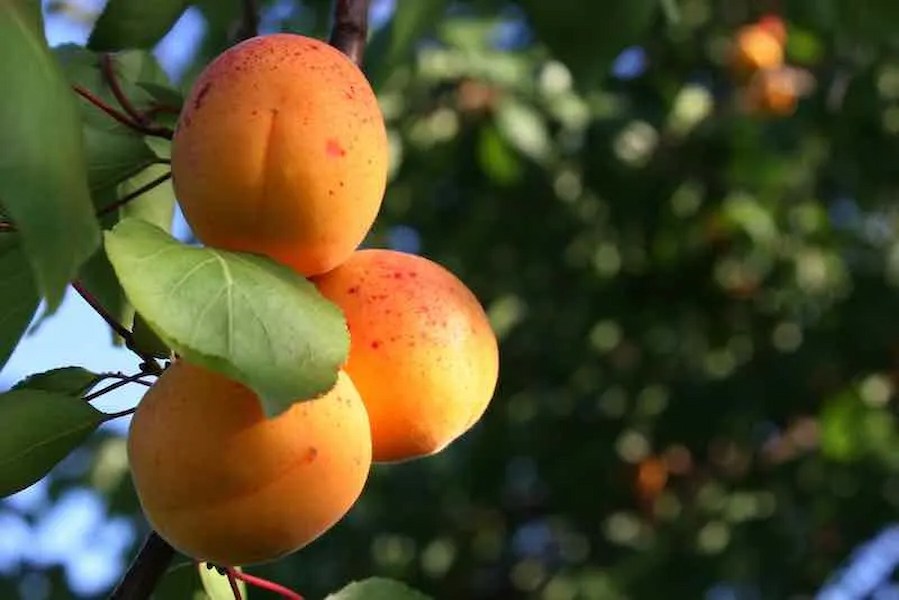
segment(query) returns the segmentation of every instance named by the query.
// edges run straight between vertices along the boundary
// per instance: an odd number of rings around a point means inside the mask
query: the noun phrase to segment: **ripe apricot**
[[[333,390],[318,398],[297,403],[275,418],[266,419],[256,396],[246,387],[212,371],[178,360],[165,371],[141,401],[131,423],[127,445],[133,481],[145,516],[160,535],[176,548],[194,559],[232,566],[264,562],[284,556],[310,543],[342,518],[360,496],[372,463],[370,429],[365,409],[350,378],[342,371]]]
[[[173,185],[185,217],[200,241],[212,247],[263,254],[288,265],[306,276],[327,271],[344,261],[363,240],[379,211],[386,185],[388,152],[385,124],[375,96],[362,71],[341,52],[318,40],[294,34],[274,34],[249,39],[223,52],[205,68],[193,86],[179,118],[172,146]]]
[[[784,68],[762,71],[754,75],[747,90],[747,99],[750,110],[756,113],[777,116],[788,116],[795,112],[801,91],[801,82],[800,75],[794,70]]]
[[[433,454],[441,450],[473,426],[485,412],[496,386],[498,374],[498,344],[485,313],[475,296],[458,278],[443,267],[423,257],[387,250],[369,249],[355,252],[343,265],[328,273],[312,279],[320,292],[343,309],[350,330],[351,346],[346,369],[356,385],[368,411],[372,429],[373,459],[379,462],[399,461]]]
[[[769,27],[762,27],[758,25],[749,25],[739,29],[734,40],[732,62],[737,75],[744,76],[749,75],[760,70],[776,68],[782,66],[784,59],[783,45],[775,33],[771,31]]]

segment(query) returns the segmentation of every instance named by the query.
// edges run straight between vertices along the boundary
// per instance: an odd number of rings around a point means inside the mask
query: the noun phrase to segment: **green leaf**
[[[329,595],[325,600],[430,600],[432,598],[400,582],[390,579],[378,577],[373,577],[364,580],[351,583],[337,592]]]
[[[88,168],[88,178],[95,206],[102,206],[104,193],[124,180],[135,175],[156,161],[156,155],[142,134],[120,123],[83,98],[79,102]],[[100,69],[100,58],[98,54],[74,45],[63,45],[54,50],[70,82],[86,90],[110,106],[122,111]],[[152,104],[153,98],[137,84],[141,76],[156,81],[161,70],[153,57],[144,51],[131,51],[112,56],[112,64],[123,92],[137,110],[144,110]]]
[[[139,314],[135,314],[132,329],[132,336],[134,348],[139,351],[158,358],[168,358],[171,354],[171,350],[166,343],[162,341],[159,337]]]
[[[373,36],[365,55],[365,70],[374,88],[379,88],[398,64],[411,58],[415,44],[439,22],[439,18],[445,11],[449,0],[397,0],[395,10],[390,22]]]
[[[100,380],[101,376],[83,368],[71,366],[54,369],[40,373],[33,374],[15,384],[12,389],[17,390],[25,389],[46,391],[78,397],[82,396]]]
[[[153,593],[152,598],[160,600],[178,599],[183,600],[233,600],[233,595],[227,577],[219,574],[215,570],[206,568],[206,563],[195,564],[191,563],[183,563],[168,570]],[[247,598],[247,588],[245,582],[237,581],[243,598]]]
[[[0,497],[11,495],[37,482],[76,447],[80,444],[102,423],[104,416],[85,401],[68,395],[40,390],[21,389],[0,394],[0,421],[3,425],[3,434],[0,438]]]
[[[596,86],[605,76],[611,63],[625,47],[639,42],[651,25],[660,7],[659,0],[612,0],[604,2],[583,2],[579,0],[519,0],[528,15],[531,26],[557,59],[565,63],[572,73],[575,81],[582,89],[589,90]]]
[[[136,2],[132,0],[109,0],[91,32],[87,45],[90,49],[102,51],[117,50],[128,48],[150,49],[172,28],[187,6],[186,0],[155,0],[151,2]]]
[[[48,312],[53,313],[61,301],[67,285],[78,269],[99,244],[99,228],[94,215],[88,187],[81,129],[73,93],[44,39],[38,4],[21,0],[9,0],[0,11],[0,77],[4,90],[0,98],[0,147],[5,149],[0,155],[0,201],[21,234],[21,242],[31,264],[39,291],[46,298]]]
[[[106,235],[106,252],[130,301],[164,342],[187,360],[210,368],[245,384],[260,396],[267,415],[274,416],[289,408],[292,403],[320,395],[334,386],[338,369],[345,361],[350,343],[344,317],[336,306],[322,297],[311,283],[288,268],[267,258],[250,254],[192,247],[179,243],[157,227],[136,219],[125,219]]]
[[[31,269],[18,243],[18,235],[10,233],[0,233],[0,298],[2,298],[3,310],[0,320],[0,369],[6,363],[27,329],[40,303],[40,297],[35,286]]]
[[[197,567],[204,590],[210,600],[234,600],[234,595],[231,589],[227,576],[219,574],[216,570],[208,568],[206,563],[200,563]],[[241,592],[241,597],[247,597],[246,586],[244,582],[238,580],[238,586]]]
[[[126,327],[131,327],[134,316],[134,309],[128,301],[102,246],[94,254],[84,265],[79,273],[79,278],[82,284],[116,319]],[[170,232],[173,220],[175,201],[173,188],[170,179],[149,190],[112,213],[105,215],[103,220],[104,226],[112,227],[122,217],[140,218]],[[95,199],[100,206],[109,205],[121,198],[169,172],[169,167],[161,165],[153,165],[134,177],[119,185],[117,189],[109,190],[102,194],[95,194]],[[122,339],[112,332],[113,343],[120,344]]]

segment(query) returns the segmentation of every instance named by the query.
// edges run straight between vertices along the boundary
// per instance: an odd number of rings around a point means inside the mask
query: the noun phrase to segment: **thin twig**
[[[148,123],[147,117],[136,109],[126,95],[119,84],[118,77],[115,72],[112,57],[109,53],[103,53],[100,58],[101,71],[107,84],[121,107],[129,117],[142,126],[146,126]]]
[[[259,19],[259,9],[257,0],[241,0],[242,8],[242,17],[238,32],[238,36],[239,40],[245,40],[254,37],[258,35]]]
[[[97,212],[98,216],[106,215],[124,206],[133,200],[163,183],[172,177],[172,173],[169,172],[158,177],[126,195],[114,202],[104,207]]]
[[[135,383],[142,384],[146,386],[152,385],[139,379],[147,375],[146,373],[141,372],[134,375],[123,377],[112,383],[96,391],[84,396],[84,400],[89,402],[108,393],[131,383]]]
[[[136,407],[132,407],[118,412],[112,413],[103,413],[103,421],[106,422],[119,418],[131,415],[133,415],[136,410]]]
[[[335,0],[333,22],[329,43],[349,57],[356,65],[361,65],[367,40],[369,0]]]
[[[118,122],[142,134],[171,140],[174,134],[171,129],[146,125],[137,122],[127,115],[119,111],[88,90],[78,85],[73,85],[73,90],[83,98]]]
[[[155,374],[157,375],[162,373],[162,369],[153,356],[142,351],[136,348],[132,333],[120,323],[116,319],[112,314],[108,312],[92,294],[86,290],[81,282],[76,280],[72,282],[72,286],[79,294],[107,324],[112,330],[124,340],[125,346],[135,354],[142,359],[141,369],[144,373]]]
[[[146,600],[150,598],[158,582],[165,573],[175,553],[174,549],[155,532],[151,532],[146,539],[138,554],[121,581],[110,596],[108,600]]]
[[[229,576],[242,581],[250,585],[276,593],[288,600],[304,600],[302,596],[295,592],[281,585],[262,578],[256,577],[240,571],[232,567],[226,567],[225,570]]]

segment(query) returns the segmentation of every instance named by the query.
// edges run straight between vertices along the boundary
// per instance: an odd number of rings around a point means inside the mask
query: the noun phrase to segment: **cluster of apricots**
[[[784,21],[777,15],[770,14],[761,17],[756,22],[745,25],[737,31],[732,42],[731,63],[732,71],[741,87],[741,96],[748,110],[753,113],[777,116],[787,116],[793,113],[807,86],[806,78],[802,72],[785,64],[785,46],[787,38],[787,31]]]
[[[243,384],[178,357],[140,402],[129,429],[128,450],[134,485],[148,521],[171,545],[193,558],[229,567],[271,561],[306,546],[340,520],[360,497],[373,462],[404,461],[437,453],[472,427],[486,411],[498,379],[498,342],[476,297],[454,274],[427,258],[385,249],[358,249],[379,212],[387,182],[388,146],[385,124],[372,88],[360,69],[341,52],[318,40],[294,34],[273,34],[252,38],[225,51],[208,65],[195,82],[178,120],[172,151],[173,182],[179,203],[198,240],[211,247],[266,255],[306,277],[344,312],[350,335],[350,352],[333,389],[321,396],[297,402],[277,417],[265,417],[257,396]]]

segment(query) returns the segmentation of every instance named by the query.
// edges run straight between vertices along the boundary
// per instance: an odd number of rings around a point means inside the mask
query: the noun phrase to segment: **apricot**
[[[342,308],[349,327],[351,340],[349,358],[344,368],[353,380],[368,410],[372,431],[373,459],[378,462],[393,462],[435,454],[471,428],[483,415],[493,395],[498,377],[498,343],[482,307],[472,292],[453,274],[443,267],[423,257],[389,250],[369,249],[357,251],[341,266],[312,280],[322,294]]]
[[[756,113],[777,116],[788,116],[794,113],[798,105],[799,97],[802,91],[800,76],[793,70],[784,68],[762,71],[753,76],[747,91],[747,98],[750,109]]]
[[[158,533],[174,547],[194,559],[232,567],[274,560],[307,545],[340,520],[356,502],[368,477],[371,461],[370,427],[365,409],[350,378],[342,371],[334,388],[322,397],[297,403],[275,418],[266,419],[257,397],[246,386],[179,359],[164,372],[140,402],[130,427],[127,445],[133,481],[145,516]]]
[[[734,40],[732,61],[736,73],[741,76],[749,75],[760,70],[776,68],[781,66],[784,61],[784,54],[783,45],[778,36],[770,27],[762,27],[758,25],[747,25],[738,31]]]
[[[388,151],[385,124],[372,88],[360,69],[338,50],[316,39],[293,34],[274,34],[249,39],[223,52],[204,69],[193,86],[178,121],[172,147],[173,186],[185,217],[198,239],[208,246],[267,255],[307,276],[324,272],[343,262],[364,239],[378,213],[386,186]]]

